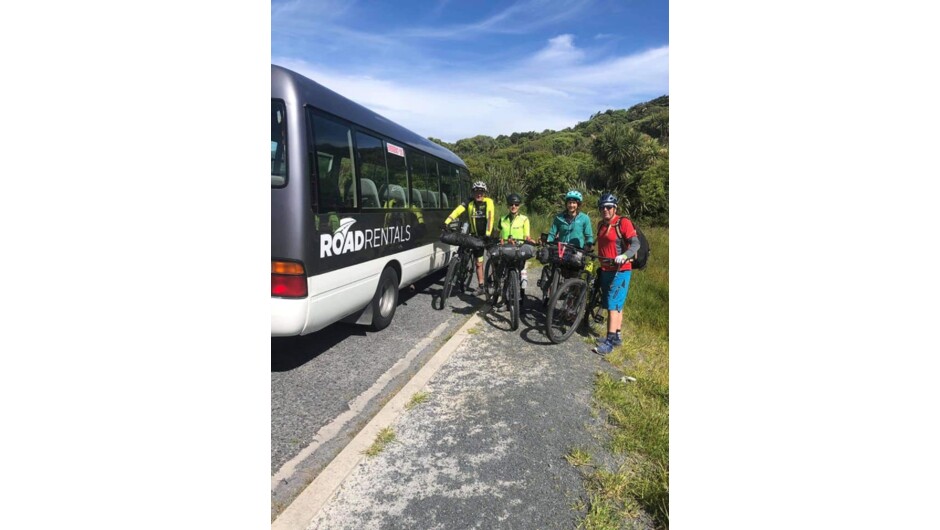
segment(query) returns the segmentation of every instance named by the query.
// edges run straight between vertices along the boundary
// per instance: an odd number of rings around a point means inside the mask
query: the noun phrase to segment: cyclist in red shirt
[[[596,242],[599,256],[610,260],[602,260],[600,275],[604,307],[608,310],[608,336],[593,349],[599,354],[608,354],[614,347],[622,345],[621,327],[623,307],[628,293],[631,274],[631,262],[639,249],[640,245],[634,226],[628,218],[617,214],[618,199],[611,193],[604,193],[599,200],[599,206],[602,218],[598,225]]]

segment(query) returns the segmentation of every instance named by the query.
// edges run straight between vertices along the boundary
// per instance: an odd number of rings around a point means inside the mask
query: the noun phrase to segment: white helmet
[[[482,181],[478,181],[473,183],[471,190],[474,191],[478,189],[479,189],[485,192],[487,191],[487,187],[485,183]]]

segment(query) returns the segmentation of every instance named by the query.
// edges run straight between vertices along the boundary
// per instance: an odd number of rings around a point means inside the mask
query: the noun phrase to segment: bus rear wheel
[[[387,327],[391,322],[394,316],[397,305],[399,291],[398,286],[399,280],[397,274],[393,268],[387,267],[383,272],[379,280],[378,286],[372,302],[372,312],[373,316],[372,320],[371,329],[375,331],[379,331]]]

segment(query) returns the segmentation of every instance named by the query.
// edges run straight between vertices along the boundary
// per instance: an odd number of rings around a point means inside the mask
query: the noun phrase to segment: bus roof
[[[333,91],[298,73],[272,63],[272,98],[295,98],[302,103],[308,103],[322,110],[349,120],[361,126],[372,130],[413,147],[465,168],[466,164],[453,152],[409,130],[357,103]]]

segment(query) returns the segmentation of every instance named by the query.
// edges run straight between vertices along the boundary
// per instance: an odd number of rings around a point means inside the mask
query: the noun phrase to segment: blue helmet
[[[616,207],[618,204],[618,199],[611,193],[605,193],[601,195],[601,196],[598,202],[598,206],[602,207],[606,205],[612,205]]]
[[[565,202],[572,200],[576,200],[580,204],[583,200],[583,196],[579,191],[575,190],[569,190],[565,196]]]

